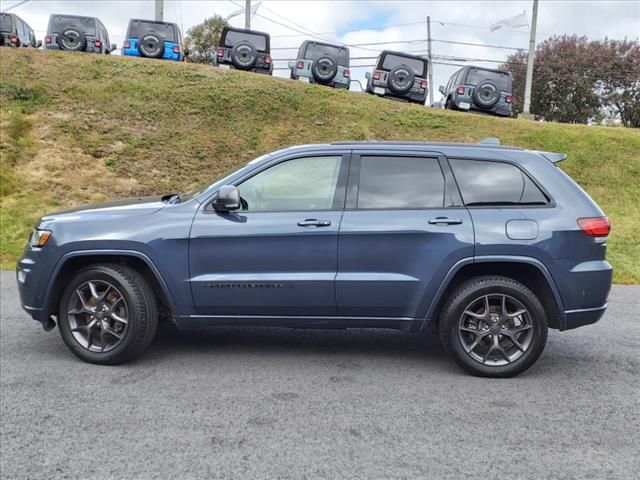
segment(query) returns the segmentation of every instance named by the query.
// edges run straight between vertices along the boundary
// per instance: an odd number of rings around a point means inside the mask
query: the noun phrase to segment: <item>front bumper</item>
[[[16,277],[20,301],[23,309],[34,319],[42,323],[45,327],[50,324],[49,311],[47,300],[47,293],[50,277],[54,264],[50,262],[48,258],[42,256],[42,251],[38,249],[27,247],[24,254],[17,263],[16,270]]]

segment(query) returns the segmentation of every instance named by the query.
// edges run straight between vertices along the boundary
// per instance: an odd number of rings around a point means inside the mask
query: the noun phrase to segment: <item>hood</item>
[[[94,216],[118,217],[125,216],[130,217],[150,214],[164,207],[167,204],[162,200],[166,197],[158,196],[151,197],[139,197],[127,199],[116,200],[95,204],[83,205],[69,209],[49,214],[42,217],[42,221],[62,219],[76,219],[80,216],[85,216],[89,217]]]

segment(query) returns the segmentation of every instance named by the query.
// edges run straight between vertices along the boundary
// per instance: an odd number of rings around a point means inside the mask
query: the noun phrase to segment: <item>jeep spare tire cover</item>
[[[388,79],[387,81],[389,89],[394,93],[402,95],[408,93],[414,85],[415,75],[412,69],[405,65],[400,65],[391,69],[388,75]]]
[[[151,32],[142,36],[138,42],[138,50],[141,56],[145,57],[154,58],[159,58],[163,56],[165,48],[164,43],[164,38],[156,33]]]
[[[473,96],[474,101],[479,108],[489,108],[495,105],[498,101],[500,97],[500,92],[495,83],[489,80],[484,80],[477,85],[474,89]]]
[[[74,27],[70,27],[65,29],[57,35],[57,42],[59,46],[62,50],[71,51],[79,51],[84,50],[86,43],[86,38],[84,34],[78,29]]]
[[[338,66],[336,61],[326,56],[318,59],[314,61],[311,68],[312,74],[315,80],[319,83],[327,83],[334,79],[337,73]]]
[[[253,44],[247,41],[242,41],[233,46],[230,54],[233,65],[237,68],[243,70],[251,69],[255,64],[257,60],[257,49]]]

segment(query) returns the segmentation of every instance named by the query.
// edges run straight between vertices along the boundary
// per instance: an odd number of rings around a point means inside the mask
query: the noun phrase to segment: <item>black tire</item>
[[[237,69],[244,70],[250,70],[255,66],[258,56],[256,47],[250,42],[246,41],[242,41],[233,46],[230,54],[231,62]]]
[[[472,95],[474,102],[479,108],[486,109],[492,108],[500,99],[500,91],[495,83],[489,80],[485,80],[476,85],[473,91],[473,95]]]
[[[149,32],[142,36],[138,42],[138,50],[141,56],[149,58],[161,58],[164,54],[165,49],[164,38],[160,35],[153,32]]]
[[[443,308],[439,326],[440,338],[444,348],[458,365],[474,376],[503,378],[516,376],[531,367],[539,357],[544,349],[548,332],[546,312],[539,299],[529,288],[510,278],[499,276],[484,276],[471,279],[458,286]],[[494,313],[483,308],[490,320],[486,322],[466,314],[479,301],[483,306],[485,297],[489,298],[489,304],[497,301],[498,305],[490,305],[490,309],[500,310],[500,298],[509,298],[508,302],[521,305],[526,310],[519,316],[506,321],[522,322],[512,329],[495,320],[496,315],[502,318],[501,312]],[[464,322],[470,320],[478,324],[474,327],[481,335],[467,332],[473,331]],[[476,340],[478,345],[469,353],[464,344],[467,341],[473,345]],[[482,354],[490,351],[486,361],[478,358],[477,347]],[[513,351],[513,362],[507,359],[509,351]],[[519,347],[509,339],[514,334]],[[496,324],[488,326],[492,321]]]
[[[448,98],[445,103],[445,104],[444,108],[447,110],[454,110],[451,98]]]
[[[338,69],[338,65],[336,61],[329,57],[325,56],[318,59],[313,62],[311,69],[312,74],[316,82],[322,84],[327,84],[331,82],[335,77],[337,73]]]
[[[414,84],[415,79],[415,75],[412,69],[405,65],[398,65],[390,70],[387,79],[387,85],[391,91],[398,95],[404,95],[410,91]]]
[[[158,321],[158,312],[157,301],[152,289],[142,274],[129,267],[115,264],[97,264],[83,268],[74,275],[61,297],[59,307],[58,324],[63,341],[78,358],[90,363],[106,365],[113,365],[123,363],[142,353],[150,344],[156,333]],[[127,312],[127,323],[122,337],[114,347],[107,351],[95,351],[82,344],[77,337],[79,328],[72,332],[72,324],[76,324],[76,315],[69,309],[79,289],[88,283],[108,283],[121,297]]]
[[[58,34],[57,38],[57,42],[59,46],[62,50],[71,51],[71,52],[80,51],[84,50],[87,44],[85,35],[79,29],[75,28],[67,28]]]

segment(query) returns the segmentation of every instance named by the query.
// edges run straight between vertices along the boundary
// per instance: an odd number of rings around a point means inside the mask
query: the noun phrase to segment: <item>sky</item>
[[[288,77],[287,62],[295,56],[297,48],[305,38],[330,41],[359,47],[350,47],[352,78],[364,82],[364,72],[369,71],[381,49],[390,49],[422,54],[427,52],[427,16],[431,16],[432,55],[448,58],[433,59],[434,99],[439,100],[438,86],[446,84],[450,75],[461,67],[436,63],[434,61],[462,64],[460,57],[495,61],[489,62],[476,60],[466,63],[494,67],[511,53],[528,48],[529,28],[503,29],[490,33],[489,25],[525,12],[530,23],[533,1],[406,1],[396,0],[364,1],[264,0],[252,20],[252,29],[268,32],[271,36],[272,55],[276,69],[273,75]],[[540,42],[552,35],[575,34],[590,38],[637,39],[640,35],[640,1],[558,0],[540,0],[536,40]],[[108,29],[112,41],[121,47],[129,18],[154,18],[154,0],[31,0],[10,10],[31,25],[40,40],[45,36],[49,16],[54,13],[78,14],[99,17]],[[164,19],[178,24],[184,32],[213,14],[226,16],[244,6],[244,0],[164,0]],[[244,16],[240,15],[229,20],[233,26],[244,27]],[[2,10],[18,4],[19,0],[1,0],[0,6]],[[483,44],[479,46],[452,44],[448,41]],[[398,42],[382,45],[361,45],[382,42]]]

